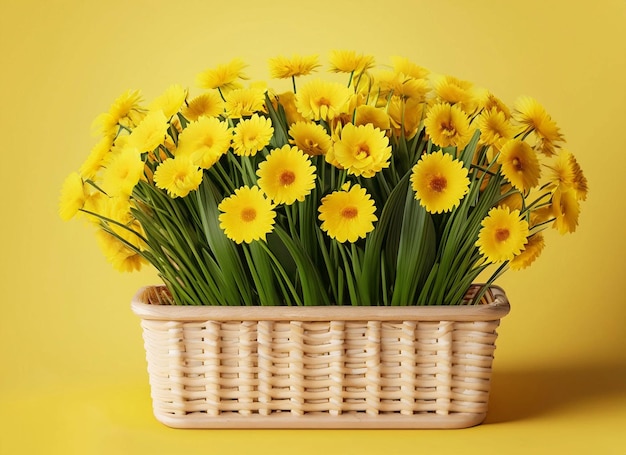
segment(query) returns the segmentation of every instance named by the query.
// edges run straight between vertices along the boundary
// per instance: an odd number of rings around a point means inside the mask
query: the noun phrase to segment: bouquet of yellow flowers
[[[293,89],[278,94],[261,82],[246,83],[245,64],[238,59],[200,73],[196,82],[203,91],[192,98],[188,90],[176,84],[145,106],[138,91],[126,91],[94,123],[102,136],[79,171],[68,175],[61,191],[60,214],[64,220],[79,214],[94,224],[104,254],[118,270],[131,271],[148,262],[158,270],[176,305],[451,305],[462,304],[469,286],[490,266],[486,287],[508,268],[521,269],[535,261],[545,245],[541,231],[551,226],[563,234],[576,230],[581,201],[587,197],[587,182],[574,156],[561,147],[564,139],[556,123],[536,100],[522,96],[511,109],[491,93],[451,76],[436,76],[405,58],[395,57],[387,69],[376,69],[373,57],[350,51],[333,51],[330,56],[330,72],[325,80],[311,75],[321,67],[317,56],[278,57],[269,60],[271,78],[292,80]]]

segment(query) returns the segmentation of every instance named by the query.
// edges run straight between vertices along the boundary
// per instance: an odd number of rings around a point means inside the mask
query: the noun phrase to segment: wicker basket
[[[499,322],[509,311],[508,299],[500,288],[492,286],[480,305],[425,307],[186,307],[154,304],[163,287],[145,287],[133,299],[132,310],[141,317],[155,417],[167,426],[182,428],[461,428],[481,424],[487,411],[492,363]]]

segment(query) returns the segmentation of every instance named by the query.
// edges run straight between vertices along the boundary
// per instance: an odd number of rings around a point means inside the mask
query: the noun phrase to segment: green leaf
[[[414,303],[417,293],[424,283],[435,259],[435,247],[436,241],[434,227],[431,216],[414,197],[413,191],[410,187],[406,194],[404,213],[397,257],[396,276],[391,305],[409,305]]]

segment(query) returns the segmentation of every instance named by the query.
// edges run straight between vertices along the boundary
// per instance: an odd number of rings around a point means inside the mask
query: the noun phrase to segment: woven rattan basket
[[[188,428],[461,428],[482,423],[487,412],[492,364],[499,321],[509,310],[508,299],[499,287],[491,287],[480,305],[425,307],[186,307],[157,304],[164,287],[145,287],[133,298],[132,309],[142,320],[154,413],[159,421],[171,427]]]

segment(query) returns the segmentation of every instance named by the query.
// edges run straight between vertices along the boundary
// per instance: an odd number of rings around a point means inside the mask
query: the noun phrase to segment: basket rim
[[[149,294],[165,287],[164,285],[148,285],[140,288],[132,298],[131,309],[139,317],[144,320],[179,321],[185,322],[198,321],[323,321],[442,321],[485,321],[498,320],[509,313],[510,305],[504,290],[498,286],[489,285],[488,303],[476,305],[418,306],[307,306],[303,307],[283,306],[194,306],[162,305],[149,303]]]

